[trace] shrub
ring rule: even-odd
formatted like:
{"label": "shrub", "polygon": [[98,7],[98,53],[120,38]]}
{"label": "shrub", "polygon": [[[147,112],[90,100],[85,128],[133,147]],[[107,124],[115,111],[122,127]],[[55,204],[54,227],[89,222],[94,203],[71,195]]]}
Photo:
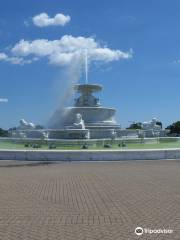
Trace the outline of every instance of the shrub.
{"label": "shrub", "polygon": [[83,144],[81,148],[84,149],[88,149],[88,144],[84,144],[84,146]]}
{"label": "shrub", "polygon": [[49,147],[49,149],[56,149],[58,147],[54,144],[50,144]]}
{"label": "shrub", "polygon": [[110,144],[106,143],[105,145],[104,143],[104,148],[111,148],[113,146]]}
{"label": "shrub", "polygon": [[31,145],[33,146],[31,147],[36,148],[41,148],[41,145],[36,143]]}

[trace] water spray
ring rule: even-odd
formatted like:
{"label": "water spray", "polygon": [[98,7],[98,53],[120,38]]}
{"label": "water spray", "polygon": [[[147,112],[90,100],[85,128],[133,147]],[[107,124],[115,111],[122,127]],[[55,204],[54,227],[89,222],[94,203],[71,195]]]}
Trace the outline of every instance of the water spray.
{"label": "water spray", "polygon": [[85,53],[85,70],[86,78],[86,82],[84,83],[88,84],[88,52],[86,48]]}

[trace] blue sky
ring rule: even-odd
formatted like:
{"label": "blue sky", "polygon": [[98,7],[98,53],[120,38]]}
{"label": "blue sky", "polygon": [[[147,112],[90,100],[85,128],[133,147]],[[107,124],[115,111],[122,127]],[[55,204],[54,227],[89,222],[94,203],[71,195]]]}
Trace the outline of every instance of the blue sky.
{"label": "blue sky", "polygon": [[[92,63],[90,67],[89,78],[90,83],[103,84],[104,89],[100,96],[104,106],[117,108],[116,118],[123,127],[128,126],[131,121],[144,121],[156,117],[163,121],[165,126],[172,122],[180,119],[179,103],[180,99],[180,41],[180,16],[179,12],[180,4],[179,0],[153,0],[149,1],[139,0],[135,1],[131,0],[122,1],[118,0],[87,1],[81,0],[41,0],[37,1],[31,0],[1,0],[0,7],[0,53],[10,54],[13,47],[22,39],[30,42],[39,39],[47,39],[51,41],[60,39],[65,35],[70,35],[76,38],[80,36],[94,39],[102,46],[114,50],[120,50],[124,53],[128,53],[132,48],[134,57],[107,62],[100,62]],[[8,103],[0,103],[0,127],[6,128],[18,125],[19,119],[24,118],[35,123],[46,124],[51,115],[60,104],[64,92],[67,88],[65,70],[64,66],[49,64],[48,58],[41,58],[29,64],[13,64],[9,61],[0,61],[1,85],[0,98],[9,98]],[[63,26],[55,26],[39,27],[33,24],[32,17],[46,12],[51,18],[58,13],[71,16],[71,21]],[[84,74],[82,73],[79,83],[84,81]],[[71,100],[65,104],[72,104]]]}

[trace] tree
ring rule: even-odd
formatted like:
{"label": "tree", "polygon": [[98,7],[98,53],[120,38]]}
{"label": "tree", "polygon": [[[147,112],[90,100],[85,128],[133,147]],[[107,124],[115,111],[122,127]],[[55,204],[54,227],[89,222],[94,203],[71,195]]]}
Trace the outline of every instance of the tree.
{"label": "tree", "polygon": [[157,121],[156,124],[157,125],[161,126],[161,130],[162,128],[162,122],[161,121]]}
{"label": "tree", "polygon": [[134,122],[127,128],[125,129],[142,129],[142,123],[140,122]]}
{"label": "tree", "polygon": [[8,137],[8,131],[1,128],[0,129],[0,137]]}
{"label": "tree", "polygon": [[17,130],[17,127],[13,127],[8,129],[10,130],[8,131],[12,131]]}
{"label": "tree", "polygon": [[175,133],[176,134],[180,134],[180,121],[177,121],[173,123],[166,128],[168,131],[169,129],[171,134]]}

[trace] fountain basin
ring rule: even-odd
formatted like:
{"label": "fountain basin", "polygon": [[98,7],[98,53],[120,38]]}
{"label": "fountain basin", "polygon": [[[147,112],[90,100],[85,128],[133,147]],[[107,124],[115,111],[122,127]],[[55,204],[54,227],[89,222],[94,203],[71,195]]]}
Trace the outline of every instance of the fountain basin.
{"label": "fountain basin", "polygon": [[[63,121],[62,118],[62,111],[58,112],[56,112],[56,119],[60,119],[59,125],[60,129],[62,125],[62,121],[65,128],[69,126],[73,125],[77,113],[79,113],[81,114],[85,124],[86,127],[86,125],[94,127],[97,126],[108,126],[113,125],[113,126],[117,125],[114,119],[114,116],[116,111],[114,108],[94,107],[68,107],[70,108],[66,108],[63,117]],[[58,120],[56,123],[56,128],[58,128]]]}

